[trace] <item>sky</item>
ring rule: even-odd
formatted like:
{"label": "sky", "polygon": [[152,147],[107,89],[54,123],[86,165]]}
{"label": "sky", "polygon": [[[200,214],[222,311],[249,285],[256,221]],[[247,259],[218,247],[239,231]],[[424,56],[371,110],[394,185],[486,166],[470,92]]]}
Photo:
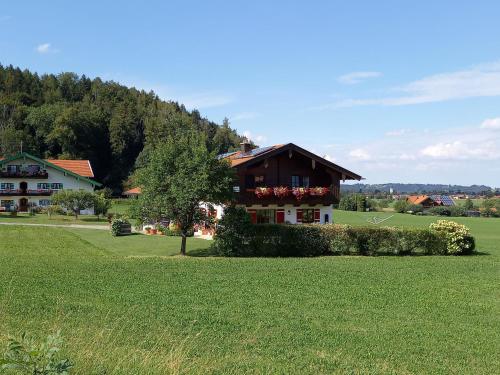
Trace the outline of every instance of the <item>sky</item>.
{"label": "sky", "polygon": [[73,72],[115,81],[142,89],[155,91],[162,99],[183,102],[188,109],[196,108],[208,119],[220,123],[228,116],[232,127],[261,145],[293,142],[363,176],[366,183],[402,182],[407,183],[484,184],[500,188],[500,2],[496,1],[298,1],[87,1],[78,3],[63,1],[11,1],[0,6],[0,62],[43,73]]}

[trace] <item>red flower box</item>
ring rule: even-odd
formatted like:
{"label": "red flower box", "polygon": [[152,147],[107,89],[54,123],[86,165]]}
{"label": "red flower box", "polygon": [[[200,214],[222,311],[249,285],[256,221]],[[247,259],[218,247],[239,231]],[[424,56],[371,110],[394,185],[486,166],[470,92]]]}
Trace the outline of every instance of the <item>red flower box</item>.
{"label": "red flower box", "polygon": [[255,190],[255,195],[259,198],[267,197],[273,194],[273,189],[272,188],[262,187],[257,187]]}
{"label": "red flower box", "polygon": [[290,193],[290,191],[288,187],[281,186],[279,187],[274,187],[273,191],[275,196],[279,198],[283,198],[289,195]]}

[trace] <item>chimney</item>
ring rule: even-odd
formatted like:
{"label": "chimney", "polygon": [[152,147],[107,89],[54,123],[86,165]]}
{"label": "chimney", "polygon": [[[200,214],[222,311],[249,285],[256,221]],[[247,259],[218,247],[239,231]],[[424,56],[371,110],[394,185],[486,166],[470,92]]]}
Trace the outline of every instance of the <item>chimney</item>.
{"label": "chimney", "polygon": [[243,153],[247,153],[251,151],[252,149],[252,145],[246,137],[240,144],[241,148],[241,150]]}

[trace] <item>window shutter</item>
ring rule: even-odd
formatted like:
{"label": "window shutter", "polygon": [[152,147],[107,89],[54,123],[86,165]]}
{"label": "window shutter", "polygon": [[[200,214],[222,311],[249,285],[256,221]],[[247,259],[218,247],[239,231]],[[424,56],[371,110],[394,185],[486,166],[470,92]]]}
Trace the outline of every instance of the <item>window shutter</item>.
{"label": "window shutter", "polygon": [[296,212],[296,219],[297,223],[302,223],[303,217],[303,210],[301,209],[297,209]]}
{"label": "window shutter", "polygon": [[314,221],[315,223],[319,223],[320,221],[320,209],[314,209]]}

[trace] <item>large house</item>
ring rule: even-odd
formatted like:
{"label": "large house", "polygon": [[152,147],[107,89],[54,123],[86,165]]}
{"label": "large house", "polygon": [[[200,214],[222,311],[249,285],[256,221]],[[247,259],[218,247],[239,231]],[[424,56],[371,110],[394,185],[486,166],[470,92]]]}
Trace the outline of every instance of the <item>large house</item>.
{"label": "large house", "polygon": [[44,160],[24,152],[0,160],[0,210],[9,210],[16,209],[21,212],[26,212],[30,206],[45,206],[50,204],[50,198],[53,193],[63,189],[92,191],[101,184],[93,180],[94,174],[90,162],[86,160]]}
{"label": "large house", "polygon": [[335,164],[304,149],[292,143],[252,149],[249,143],[243,142],[239,151],[232,152],[221,155],[221,159],[228,160],[237,173],[237,183],[233,188],[238,206],[245,207],[254,223],[332,223],[333,205],[339,203],[340,193],[340,181],[351,180],[361,180],[361,176]]}

